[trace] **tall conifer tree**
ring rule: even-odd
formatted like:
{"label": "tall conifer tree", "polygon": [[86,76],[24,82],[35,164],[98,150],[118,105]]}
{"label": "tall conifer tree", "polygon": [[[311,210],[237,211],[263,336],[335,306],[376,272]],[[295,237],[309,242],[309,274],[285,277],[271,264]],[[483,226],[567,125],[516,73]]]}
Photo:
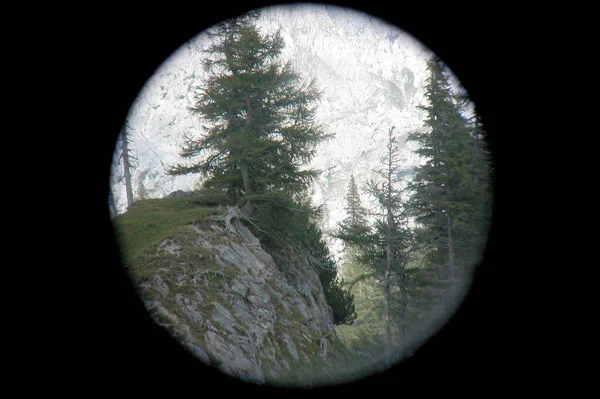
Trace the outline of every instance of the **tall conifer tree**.
{"label": "tall conifer tree", "polygon": [[367,211],[362,205],[359,190],[353,175],[351,177],[348,187],[348,192],[346,196],[346,204],[345,209],[347,216],[342,222],[338,224],[338,231],[334,236],[342,240],[347,247],[356,246],[360,240],[366,240],[369,234],[370,228],[367,218]]}
{"label": "tall conifer tree", "polygon": [[468,101],[464,94],[455,94],[452,89],[448,72],[440,59],[434,56],[426,62],[430,74],[425,89],[427,104],[418,107],[426,112],[425,131],[411,133],[407,140],[417,142],[420,146],[415,152],[425,159],[425,163],[415,168],[414,181],[409,185],[412,193],[408,206],[417,223],[423,227],[424,237],[431,247],[429,258],[432,264],[440,267],[440,274],[455,278],[463,275],[464,267],[476,243],[481,240],[482,225],[485,229],[489,210],[486,206],[489,202],[489,161],[482,139],[481,125],[476,118],[470,119],[466,116]]}
{"label": "tall conifer tree", "polygon": [[303,164],[309,162],[315,154],[315,146],[330,137],[315,120],[315,105],[320,95],[314,81],[306,82],[293,70],[290,63],[282,64],[278,60],[284,46],[283,38],[278,32],[273,35],[262,35],[256,24],[260,14],[256,12],[251,12],[220,24],[212,35],[215,41],[206,51],[207,57],[204,63],[211,73],[203,86],[199,88],[196,103],[190,110],[206,123],[205,133],[198,138],[187,134],[179,155],[193,162],[184,165],[180,164],[169,168],[168,173],[174,175],[193,173],[202,173],[210,176],[206,184],[218,189],[226,190],[231,204],[239,203],[244,205],[244,212],[247,217],[253,213],[256,204],[282,194],[293,195],[304,192],[315,176],[315,171],[301,168]]}
{"label": "tall conifer tree", "polygon": [[215,40],[207,50],[204,65],[209,72],[208,78],[197,91],[196,102],[191,111],[203,120],[204,132],[198,137],[187,134],[179,154],[190,162],[169,167],[168,173],[172,175],[199,173],[209,177],[202,186],[227,192],[229,205],[241,206],[243,212],[231,212],[232,217],[242,217],[267,250],[279,260],[293,253],[307,253],[309,263],[317,269],[327,303],[332,307],[335,324],[350,323],[356,317],[352,297],[349,291],[343,290],[337,276],[337,268],[322,239],[320,229],[314,224],[320,212],[306,200],[307,189],[316,175],[316,171],[304,167],[315,155],[317,145],[333,136],[326,133],[315,118],[316,106],[320,96],[315,81],[305,81],[293,69],[290,63],[283,64],[278,60],[285,44],[279,32],[272,35],[262,35],[257,26],[259,12],[251,12],[221,23],[210,36]]}
{"label": "tall conifer tree", "polygon": [[359,190],[353,175],[352,174],[348,188],[348,193],[346,197],[346,205],[345,209],[348,215],[346,222],[347,224],[358,225],[363,225],[367,223],[367,213],[366,209],[362,205]]}
{"label": "tall conifer tree", "polygon": [[[408,302],[408,277],[406,273],[406,266],[409,260],[412,249],[412,235],[408,225],[408,216],[403,204],[402,189],[396,176],[401,167],[399,162],[397,141],[393,134],[394,128],[389,129],[385,155],[381,159],[382,167],[374,171],[378,178],[367,183],[367,192],[377,200],[378,210],[373,214],[376,218],[373,224],[366,223],[362,224],[353,223],[354,218],[350,215],[340,224],[337,232],[334,236],[342,240],[347,244],[356,248],[357,254],[356,258],[359,262],[369,266],[374,272],[373,276],[381,279],[383,287],[383,306],[385,357],[390,362],[393,350],[392,339],[392,324],[394,319],[398,320],[398,327],[403,338],[402,345],[406,343],[407,333],[406,315]],[[399,305],[394,307],[398,312],[398,318],[392,314],[392,285],[397,286],[400,292]],[[349,196],[347,209],[353,210],[352,196]]]}
{"label": "tall conifer tree", "polygon": [[396,138],[393,134],[393,126],[388,133],[388,141],[386,145],[386,153],[381,160],[383,167],[375,171],[379,177],[379,182],[372,180],[367,184],[368,192],[376,199],[380,209],[375,225],[375,234],[377,245],[380,249],[384,288],[384,312],[386,335],[386,356],[390,356],[392,351],[391,338],[391,330],[393,318],[392,311],[392,284],[398,285],[400,292],[398,315],[398,325],[402,338],[402,345],[406,344],[407,334],[406,316],[408,301],[408,277],[406,273],[406,266],[409,260],[412,249],[412,235],[408,225],[408,217],[404,206],[403,191],[396,176],[401,167],[399,159],[399,151]]}

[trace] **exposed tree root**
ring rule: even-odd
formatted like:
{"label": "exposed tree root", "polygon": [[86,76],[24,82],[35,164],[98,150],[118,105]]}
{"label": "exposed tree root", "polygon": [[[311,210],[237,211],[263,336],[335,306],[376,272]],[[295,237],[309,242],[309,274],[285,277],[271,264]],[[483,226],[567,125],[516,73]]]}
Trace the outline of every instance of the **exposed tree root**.
{"label": "exposed tree root", "polygon": [[214,220],[222,223],[228,233],[233,234],[237,233],[239,224],[239,220],[243,217],[242,213],[237,206],[227,206],[227,210],[224,214],[217,216],[213,217]]}
{"label": "exposed tree root", "polygon": [[241,224],[242,219],[250,223],[260,231],[266,233],[265,231],[261,229],[248,218],[242,210],[236,206],[227,206],[227,211],[221,215],[213,217],[214,220],[222,223],[225,229],[229,234],[233,234],[238,236],[249,243],[252,243],[260,246],[258,239],[255,238],[246,227]]}

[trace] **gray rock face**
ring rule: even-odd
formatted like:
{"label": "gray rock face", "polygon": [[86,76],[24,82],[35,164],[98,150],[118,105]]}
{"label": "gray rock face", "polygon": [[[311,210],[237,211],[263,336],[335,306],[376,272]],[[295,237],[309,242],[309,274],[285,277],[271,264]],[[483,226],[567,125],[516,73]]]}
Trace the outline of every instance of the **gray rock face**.
{"label": "gray rock face", "polygon": [[322,374],[322,368],[329,366],[327,354],[322,352],[323,340],[336,340],[331,310],[325,301],[323,291],[316,270],[300,257],[287,262],[287,266],[278,265],[270,255],[261,249],[259,241],[242,225],[234,219],[225,229],[220,222],[214,222],[212,226],[189,226],[189,234],[171,237],[156,247],[156,260],[167,266],[160,267],[154,275],[142,284],[148,297],[145,302],[158,323],[167,326],[200,361],[217,367],[225,373],[259,384],[273,382],[280,384],[310,383],[313,375]]}
{"label": "gray rock face", "polygon": [[176,190],[167,195],[169,196],[168,197],[174,198],[193,197],[199,197],[200,195],[199,193],[187,191],[180,190]]}

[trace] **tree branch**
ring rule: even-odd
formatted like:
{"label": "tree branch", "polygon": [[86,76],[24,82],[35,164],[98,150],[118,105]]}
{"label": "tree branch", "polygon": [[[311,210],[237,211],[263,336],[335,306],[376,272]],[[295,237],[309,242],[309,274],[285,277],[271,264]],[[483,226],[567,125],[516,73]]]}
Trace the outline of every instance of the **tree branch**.
{"label": "tree branch", "polygon": [[349,282],[345,282],[345,280],[341,285],[346,286],[350,287],[347,289],[352,289],[352,287],[361,281],[366,279],[369,278],[377,276],[379,274],[378,273],[374,271],[372,272],[366,272],[361,274]]}

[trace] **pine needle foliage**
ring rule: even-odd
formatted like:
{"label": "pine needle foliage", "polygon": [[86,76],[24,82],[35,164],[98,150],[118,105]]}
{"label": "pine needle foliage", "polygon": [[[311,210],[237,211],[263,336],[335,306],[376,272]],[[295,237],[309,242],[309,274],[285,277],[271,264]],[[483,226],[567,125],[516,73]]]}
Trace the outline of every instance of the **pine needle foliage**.
{"label": "pine needle foliage", "polygon": [[490,223],[491,203],[491,162],[489,152],[485,146],[485,132],[478,116],[468,117],[468,109],[472,107],[465,93],[453,93],[446,65],[434,55],[426,64],[430,73],[425,89],[427,104],[418,107],[425,112],[424,130],[409,134],[408,140],[418,143],[417,153],[426,161],[415,169],[414,179],[410,185],[411,196],[408,204],[411,214],[423,229],[424,239],[432,248],[430,259],[432,263],[445,268],[447,272],[456,276],[466,272],[468,265],[480,257],[486,233]]}
{"label": "pine needle foliage", "polygon": [[[228,193],[231,204],[245,205],[250,202],[267,200],[282,193],[293,195],[305,192],[315,176],[315,171],[301,167],[314,157],[316,145],[331,137],[316,120],[315,112],[320,93],[314,80],[306,81],[292,68],[291,63],[282,63],[278,61],[284,46],[284,40],[279,32],[272,35],[262,35],[256,24],[260,14],[251,12],[220,24],[212,34],[214,42],[206,51],[205,67],[209,72],[208,78],[201,87],[196,88],[196,102],[189,110],[204,122],[204,134],[198,136],[187,133],[179,154],[190,162],[171,166],[167,173],[174,175],[201,173],[209,178],[207,186],[224,190]],[[246,206],[248,217],[255,207]]]}
{"label": "pine needle foliage", "polygon": [[262,34],[257,25],[260,12],[249,12],[220,24],[208,34],[214,42],[206,50],[203,65],[209,76],[201,87],[196,88],[195,104],[189,110],[203,122],[201,135],[186,133],[179,155],[188,163],[170,166],[167,171],[170,175],[200,174],[206,177],[203,188],[212,192],[224,192],[229,205],[241,207],[245,223],[260,240],[263,247],[277,259],[287,259],[307,253],[308,261],[318,272],[327,302],[332,307],[335,324],[350,323],[355,315],[352,297],[348,290],[343,290],[337,276],[337,267],[324,242],[316,221],[321,213],[305,199],[310,185],[316,176],[316,171],[306,167],[316,154],[316,145],[332,137],[316,120],[316,107],[321,95],[315,80],[305,80],[293,69],[292,64],[278,61],[285,44],[280,32],[270,35]]}

